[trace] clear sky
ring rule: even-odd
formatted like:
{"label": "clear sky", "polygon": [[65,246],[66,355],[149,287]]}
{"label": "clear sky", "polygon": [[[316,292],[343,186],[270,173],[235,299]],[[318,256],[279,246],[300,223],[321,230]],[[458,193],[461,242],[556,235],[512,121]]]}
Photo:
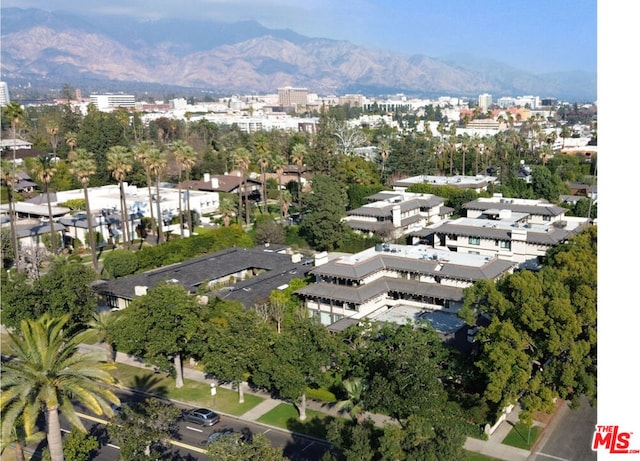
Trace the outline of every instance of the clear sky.
{"label": "clear sky", "polygon": [[491,58],[530,72],[546,72],[580,70],[595,72],[597,65],[597,0],[323,0],[63,0],[2,0],[2,7],[33,7],[48,10],[61,10],[107,14],[124,14],[147,19],[173,17],[206,18],[225,21],[254,20],[269,28],[290,29],[305,36],[347,40],[360,45],[434,57],[441,57],[455,53],[463,53],[482,58]]}

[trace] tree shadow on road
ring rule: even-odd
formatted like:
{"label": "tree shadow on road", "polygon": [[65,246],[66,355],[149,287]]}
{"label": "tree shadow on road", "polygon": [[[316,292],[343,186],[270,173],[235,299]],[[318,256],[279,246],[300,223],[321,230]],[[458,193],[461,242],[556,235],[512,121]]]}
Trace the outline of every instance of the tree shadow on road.
{"label": "tree shadow on road", "polygon": [[157,396],[166,397],[168,393],[168,390],[165,384],[161,383],[165,380],[162,377],[154,375],[146,374],[142,376],[136,376],[133,382],[133,386],[136,390],[144,393],[153,394]]}

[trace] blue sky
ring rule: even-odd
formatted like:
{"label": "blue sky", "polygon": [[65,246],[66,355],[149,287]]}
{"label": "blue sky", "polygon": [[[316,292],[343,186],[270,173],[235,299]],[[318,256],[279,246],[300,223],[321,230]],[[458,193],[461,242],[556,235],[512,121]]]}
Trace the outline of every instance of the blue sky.
{"label": "blue sky", "polygon": [[494,59],[531,72],[546,72],[580,70],[595,72],[597,65],[597,0],[300,0],[47,0],[3,0],[2,7],[34,7],[49,10],[95,11],[104,14],[124,14],[141,18],[190,17],[232,21],[253,19],[270,28],[288,28],[307,36],[347,40],[360,45],[434,57],[463,53],[477,57]]}

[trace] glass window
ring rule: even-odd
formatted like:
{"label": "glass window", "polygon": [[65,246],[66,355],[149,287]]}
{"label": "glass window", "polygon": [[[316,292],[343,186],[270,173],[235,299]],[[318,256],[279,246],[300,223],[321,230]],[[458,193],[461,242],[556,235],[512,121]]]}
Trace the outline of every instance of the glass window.
{"label": "glass window", "polygon": [[480,245],[480,238],[476,237],[469,237],[469,242],[467,242],[471,245]]}

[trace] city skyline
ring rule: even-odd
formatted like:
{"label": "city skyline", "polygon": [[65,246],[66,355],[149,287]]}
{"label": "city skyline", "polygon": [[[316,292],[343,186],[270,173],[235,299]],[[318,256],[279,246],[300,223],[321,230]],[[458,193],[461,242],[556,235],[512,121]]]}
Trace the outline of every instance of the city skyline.
{"label": "city skyline", "polygon": [[296,0],[189,0],[179,3],[162,0],[111,1],[107,3],[96,0],[51,0],[45,4],[40,0],[4,0],[3,7],[36,8],[52,11],[66,11],[78,14],[124,15],[142,20],[155,20],[167,18],[202,19],[228,22],[254,20],[266,27],[276,29],[289,29],[308,37],[344,40],[363,46],[439,58],[462,54],[477,58],[495,60],[532,73],[575,71],[597,72],[597,0],[570,0],[562,2],[547,0],[524,2],[513,0],[493,0],[486,2],[465,0],[415,2],[408,0],[355,0],[347,3],[334,0],[316,0],[304,2]]}

